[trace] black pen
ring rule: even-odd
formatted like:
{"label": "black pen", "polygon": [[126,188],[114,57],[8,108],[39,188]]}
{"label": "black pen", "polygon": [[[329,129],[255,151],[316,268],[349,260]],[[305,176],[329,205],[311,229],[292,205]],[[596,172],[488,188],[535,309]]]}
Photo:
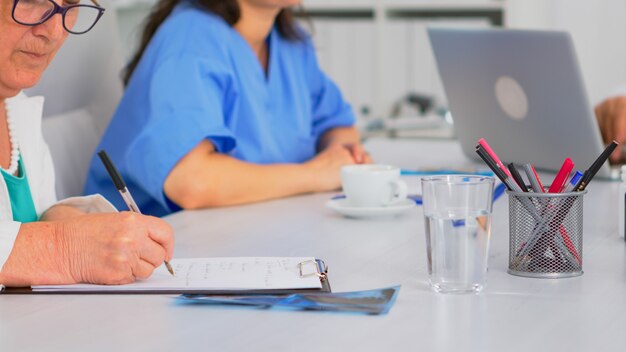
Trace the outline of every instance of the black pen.
{"label": "black pen", "polygon": [[588,185],[592,179],[609,157],[618,145],[618,143],[614,140],[601,154],[588,169],[584,172],[583,176],[579,182],[575,187],[575,191],[583,191]]}
{"label": "black pen", "polygon": [[523,192],[529,192],[529,191],[521,175],[518,171],[514,163],[511,163],[507,165],[510,172],[513,178],[520,187],[521,188]]}
{"label": "black pen", "polygon": [[[123,199],[131,211],[136,213],[141,214],[141,212],[129,191],[123,179],[105,151],[101,150],[98,154],[107,171],[113,182],[115,186],[120,193]],[[163,261],[169,273],[174,276],[175,275],[173,269],[168,261]]]}
{"label": "black pen", "polygon": [[501,181],[501,182],[505,184],[509,190],[518,192],[522,191],[513,180],[506,175],[506,174],[489,155],[480,145],[476,147],[476,152],[485,162],[494,173]]}

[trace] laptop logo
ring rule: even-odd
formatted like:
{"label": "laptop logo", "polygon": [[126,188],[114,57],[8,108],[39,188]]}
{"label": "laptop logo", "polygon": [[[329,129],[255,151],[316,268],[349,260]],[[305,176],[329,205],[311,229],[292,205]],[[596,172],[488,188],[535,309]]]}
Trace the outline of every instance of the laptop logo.
{"label": "laptop logo", "polygon": [[495,95],[501,109],[511,118],[515,120],[522,120],[527,116],[529,107],[527,95],[522,87],[517,80],[509,76],[500,76],[495,83]]}

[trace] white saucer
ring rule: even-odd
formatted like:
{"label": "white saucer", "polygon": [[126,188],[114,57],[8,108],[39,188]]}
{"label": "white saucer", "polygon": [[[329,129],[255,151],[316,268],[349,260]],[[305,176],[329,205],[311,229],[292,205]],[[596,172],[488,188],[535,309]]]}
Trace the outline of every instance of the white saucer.
{"label": "white saucer", "polygon": [[333,199],[328,201],[325,205],[326,207],[335,211],[345,216],[350,217],[358,218],[375,217],[396,215],[406,211],[416,206],[415,201],[408,199],[401,200],[384,207],[356,207],[349,205],[347,199],[343,198],[338,199]]}

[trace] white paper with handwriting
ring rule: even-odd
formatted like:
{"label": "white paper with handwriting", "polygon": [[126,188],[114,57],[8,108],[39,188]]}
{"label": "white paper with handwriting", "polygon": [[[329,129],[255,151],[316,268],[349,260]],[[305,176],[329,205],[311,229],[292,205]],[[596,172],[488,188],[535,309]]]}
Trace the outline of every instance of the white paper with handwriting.
{"label": "white paper with handwriting", "polygon": [[[284,289],[312,289],[321,288],[321,283],[318,277],[309,274],[315,273],[317,269],[314,258],[308,257],[217,257],[215,258],[198,258],[174,259],[170,261],[175,273],[175,277],[168,273],[164,265],[156,269],[151,277],[145,280],[139,280],[131,284],[110,286],[85,284],[33,286],[33,291],[74,291],[78,292],[101,291],[162,291],[225,290],[261,290]],[[305,263],[302,267],[302,273],[306,275],[301,277],[299,263]]]}

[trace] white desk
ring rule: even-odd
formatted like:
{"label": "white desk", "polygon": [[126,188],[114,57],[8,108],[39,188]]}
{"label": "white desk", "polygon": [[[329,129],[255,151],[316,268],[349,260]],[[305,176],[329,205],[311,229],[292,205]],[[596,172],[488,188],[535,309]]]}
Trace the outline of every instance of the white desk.
{"label": "white desk", "polygon": [[[311,195],[246,206],[175,214],[168,219],[177,231],[176,256],[317,256],[327,261],[333,291],[361,290],[402,284],[397,302],[387,316],[369,316],[311,313],[181,305],[165,296],[0,296],[0,351],[193,351],[532,351],[622,351],[626,345],[626,251],[623,239],[618,238],[614,194],[617,184],[593,183],[585,200],[584,274],[578,278],[554,280],[519,278],[506,273],[508,257],[508,205],[506,195],[495,204],[488,288],[481,295],[442,295],[433,293],[427,285],[424,230],[421,207],[401,217],[378,220],[351,220],[335,215],[322,206],[331,194]],[[373,140],[368,145],[377,161],[412,167],[419,164],[440,165],[466,161],[454,142],[385,141]]]}

